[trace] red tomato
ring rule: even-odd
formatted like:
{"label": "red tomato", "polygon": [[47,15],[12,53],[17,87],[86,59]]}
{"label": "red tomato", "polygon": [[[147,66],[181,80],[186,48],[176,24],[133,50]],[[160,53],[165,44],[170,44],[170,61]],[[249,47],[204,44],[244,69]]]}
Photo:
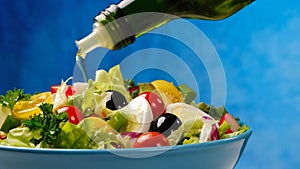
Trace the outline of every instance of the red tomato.
{"label": "red tomato", "polygon": [[152,111],[153,117],[154,120],[158,118],[159,116],[165,112],[165,105],[161,98],[156,94],[152,92],[144,92],[139,95],[145,97],[145,98],[148,102],[150,105]]}
{"label": "red tomato", "polygon": [[157,132],[147,132],[142,134],[136,139],[136,140],[133,146],[135,148],[151,147],[168,146],[170,145],[166,137],[163,135]]}
{"label": "red tomato", "polygon": [[64,106],[57,110],[58,113],[67,112],[68,116],[68,121],[73,124],[77,124],[82,120],[84,119],[84,116],[79,109],[73,106]]}
{"label": "red tomato", "polygon": [[[65,93],[66,95],[66,97],[68,97],[72,95],[73,95],[74,91],[73,92],[73,87],[70,85],[68,85],[68,86]],[[52,94],[54,94],[58,91],[61,86],[62,85],[54,85],[50,87],[50,90]]]}
{"label": "red tomato", "polygon": [[220,125],[225,121],[230,125],[232,126],[224,133],[227,134],[237,131],[240,126],[238,122],[236,120],[231,114],[227,113],[225,113],[221,118],[219,122],[219,126]]}
{"label": "red tomato", "polygon": [[2,131],[0,131],[0,140],[5,139],[7,137],[7,133],[6,133]]}

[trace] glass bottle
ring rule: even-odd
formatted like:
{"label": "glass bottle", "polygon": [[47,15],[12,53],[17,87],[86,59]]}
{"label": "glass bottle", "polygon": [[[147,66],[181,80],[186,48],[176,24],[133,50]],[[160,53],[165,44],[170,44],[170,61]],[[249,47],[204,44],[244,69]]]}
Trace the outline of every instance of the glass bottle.
{"label": "glass bottle", "polygon": [[76,42],[78,49],[77,55],[85,59],[85,55],[92,50],[98,47],[104,47],[113,50],[122,48],[134,42],[135,39],[139,36],[176,18],[188,18],[210,20],[220,20],[228,17],[232,15],[255,0],[123,0],[116,4],[112,4],[96,16],[94,21],[93,30],[88,36]]}

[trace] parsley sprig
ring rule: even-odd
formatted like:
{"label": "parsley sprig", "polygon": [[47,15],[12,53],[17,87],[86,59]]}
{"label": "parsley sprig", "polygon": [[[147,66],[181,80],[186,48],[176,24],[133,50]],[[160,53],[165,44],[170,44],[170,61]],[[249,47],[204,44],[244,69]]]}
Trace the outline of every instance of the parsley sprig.
{"label": "parsley sprig", "polygon": [[40,143],[46,144],[50,147],[56,141],[57,137],[61,131],[60,124],[61,122],[65,122],[68,121],[68,114],[65,112],[61,113],[53,112],[53,104],[45,103],[39,106],[39,107],[42,111],[43,112],[38,115],[36,115],[29,119],[23,121],[23,124],[29,128],[31,130],[41,130],[41,134],[42,138],[38,140],[34,138],[30,141],[36,145]]}
{"label": "parsley sprig", "polygon": [[13,107],[17,101],[23,100],[27,100],[32,96],[29,94],[25,94],[23,89],[18,89],[14,88],[14,90],[11,90],[7,91],[5,95],[0,95],[0,104],[9,108],[10,108],[12,111]]}

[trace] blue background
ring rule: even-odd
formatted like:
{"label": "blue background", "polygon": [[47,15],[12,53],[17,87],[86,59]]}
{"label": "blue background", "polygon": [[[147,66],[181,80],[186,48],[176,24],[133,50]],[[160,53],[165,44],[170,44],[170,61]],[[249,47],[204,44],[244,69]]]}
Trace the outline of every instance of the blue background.
{"label": "blue background", "polygon": [[[214,22],[197,20],[190,21],[199,27],[211,40],[219,54],[225,70],[227,86],[226,108],[238,116],[253,127],[254,132],[243,155],[236,168],[243,169],[271,168],[276,169],[293,169],[300,166],[300,159],[298,155],[300,151],[299,140],[300,118],[299,114],[300,110],[300,75],[299,71],[300,63],[300,7],[298,2],[290,0],[278,2],[271,0],[258,0],[229,19]],[[88,34],[91,30],[93,19],[98,12],[109,4],[118,1],[100,0],[90,0],[86,1],[78,0],[0,0],[0,70],[1,74],[0,89],[0,95],[15,87],[24,89],[30,93],[49,90],[49,86],[59,83],[61,79],[66,79],[73,74],[75,61],[74,57],[77,49],[74,42]],[[142,46],[146,43],[142,39],[136,41],[135,47]],[[117,59],[111,59],[112,64],[117,63]],[[122,55],[122,51],[118,51],[116,55]],[[154,42],[164,44],[159,40]],[[175,48],[171,50],[181,50]]]}

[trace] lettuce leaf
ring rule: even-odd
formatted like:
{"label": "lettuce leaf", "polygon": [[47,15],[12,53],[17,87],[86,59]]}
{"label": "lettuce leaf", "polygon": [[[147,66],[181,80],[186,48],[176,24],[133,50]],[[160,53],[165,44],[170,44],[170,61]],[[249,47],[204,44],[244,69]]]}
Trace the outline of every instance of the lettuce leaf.
{"label": "lettuce leaf", "polygon": [[58,136],[57,139],[54,144],[53,144],[55,148],[59,148],[76,149],[92,149],[97,147],[95,143],[93,141],[80,126],[75,125],[69,122],[65,122],[67,123],[61,123],[61,128],[62,130]]}
{"label": "lettuce leaf", "polygon": [[239,128],[238,129],[238,130],[232,133],[226,134],[224,133],[230,128],[230,124],[229,124],[225,121],[224,121],[221,126],[220,126],[218,130],[220,135],[220,139],[223,139],[232,137],[237,136],[247,131],[248,129],[249,131],[249,126],[243,125]]}
{"label": "lettuce leaf", "polygon": [[[120,70],[120,66],[116,65],[109,70],[109,73],[104,70],[99,70],[96,72],[96,76],[95,81],[91,80],[88,81],[88,84],[86,89],[81,92],[76,94],[71,97],[69,97],[69,103],[74,105],[78,107],[83,113],[86,117],[94,113],[101,115],[101,117],[106,118],[113,112],[110,112],[105,109],[106,101],[106,97],[109,97],[108,96],[105,92],[108,90],[115,90],[123,94],[128,102],[132,99],[129,93],[125,87],[124,81]],[[104,112],[104,115],[100,114],[98,113],[101,113]]]}
{"label": "lettuce leaf", "polygon": [[38,140],[42,138],[41,134],[41,130],[31,130],[27,127],[20,127],[12,129],[11,129],[8,134],[6,139],[0,142],[1,145],[13,146],[22,147],[32,147],[30,148],[37,147],[30,141],[33,139],[34,139]]}

